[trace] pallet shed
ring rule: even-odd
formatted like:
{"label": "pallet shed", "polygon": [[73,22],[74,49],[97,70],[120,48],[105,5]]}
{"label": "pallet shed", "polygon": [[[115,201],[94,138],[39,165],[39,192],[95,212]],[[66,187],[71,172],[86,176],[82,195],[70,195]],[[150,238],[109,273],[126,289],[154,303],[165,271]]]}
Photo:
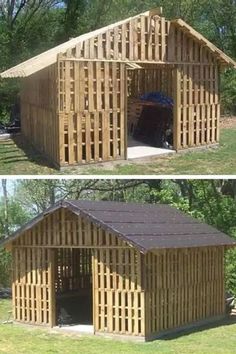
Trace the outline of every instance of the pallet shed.
{"label": "pallet shed", "polygon": [[174,100],[172,116],[173,136],[173,149],[177,151],[184,149],[218,144],[219,140],[220,99],[219,94],[219,72],[222,67],[236,67],[236,63],[181,19],[166,20],[159,9],[143,13],[87,34],[82,35],[22,63],[2,73],[1,78],[22,77],[21,96],[21,123],[23,136],[58,167],[122,159],[126,159],[128,146],[127,139],[128,132],[136,122],[137,114],[140,110],[140,104],[132,100],[148,92],[160,91]]}
{"label": "pallet shed", "polygon": [[59,321],[61,306],[73,315],[75,323],[91,324],[95,334],[125,335],[150,340],[170,331],[207,320],[214,320],[225,315],[224,258],[225,250],[235,245],[235,241],[216,229],[190,217],[167,205],[147,205],[113,202],[69,201],[60,202],[24,226],[3,242],[4,246],[11,250],[13,257],[13,314],[16,321],[30,324],[47,325],[53,327],[58,325]]}
{"label": "pallet shed", "polygon": [[21,96],[21,115],[22,135],[51,161],[56,167],[122,159],[127,159],[127,136],[137,119],[137,114],[140,110],[140,104],[132,100],[147,92],[160,91],[173,99],[174,103],[172,115],[173,137],[173,149],[177,151],[189,148],[214,145],[219,142],[219,119],[220,115],[219,74],[222,67],[236,67],[236,63],[181,19],[166,20],[159,9],[143,13],[87,34],[82,35],[22,63],[2,73],[1,78],[22,77]]}

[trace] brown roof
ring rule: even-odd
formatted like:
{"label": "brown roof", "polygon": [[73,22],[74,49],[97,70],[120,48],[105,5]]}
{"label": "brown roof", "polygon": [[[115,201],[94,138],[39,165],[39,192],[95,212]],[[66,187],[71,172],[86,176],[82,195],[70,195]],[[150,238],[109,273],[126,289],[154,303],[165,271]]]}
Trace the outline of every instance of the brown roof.
{"label": "brown roof", "polygon": [[24,231],[30,229],[40,221],[47,215],[60,208],[65,208],[76,214],[87,218],[99,226],[115,234],[142,252],[147,252],[148,250],[162,248],[180,248],[210,246],[231,246],[236,245],[235,241],[225,234],[214,228],[191,217],[168,205],[158,204],[144,204],[126,203],[103,201],[89,201],[67,200],[59,202],[45,212],[38,216],[18,230],[11,236],[4,240],[2,244],[7,244],[21,236]]}

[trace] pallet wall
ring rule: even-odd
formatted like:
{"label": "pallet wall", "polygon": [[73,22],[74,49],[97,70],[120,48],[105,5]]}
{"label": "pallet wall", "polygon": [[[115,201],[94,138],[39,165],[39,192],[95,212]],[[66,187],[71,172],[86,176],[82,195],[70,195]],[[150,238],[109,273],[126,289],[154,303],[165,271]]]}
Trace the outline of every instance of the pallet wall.
{"label": "pallet wall", "polygon": [[133,249],[128,248],[126,249],[111,249],[109,250],[95,249],[94,254],[94,321],[95,331],[126,335],[145,336],[145,295],[142,286],[141,268],[142,266],[142,258],[141,254]]}
{"label": "pallet wall", "polygon": [[13,280],[12,287],[13,309],[13,316],[14,320],[23,322],[25,323],[43,325],[53,325],[53,320],[51,315],[53,310],[53,303],[52,299],[54,295],[53,276],[53,272],[52,268],[53,262],[53,255],[51,250],[44,248],[17,247],[13,249]]}
{"label": "pallet wall", "polygon": [[96,35],[92,38],[86,39],[81,43],[67,51],[68,55],[72,55],[77,58],[94,59],[122,60],[139,61],[155,61],[164,62],[168,56],[168,50],[167,46],[170,23],[163,17],[151,17],[142,15],[106,31],[106,32]]}
{"label": "pallet wall", "polygon": [[[43,286],[46,298],[42,299],[40,293],[36,292],[31,293],[21,292],[19,302],[18,293],[14,292],[14,298],[13,305],[15,314],[21,313],[22,303],[26,304],[25,308],[30,303],[38,304],[40,302],[47,304],[47,317],[30,317],[30,320],[22,315],[14,317],[20,321],[41,324],[56,323],[55,300],[57,294],[73,290],[82,290],[90,287],[92,274],[94,303],[93,308],[94,327],[96,332],[104,332],[118,334],[127,334],[139,336],[143,336],[145,332],[144,293],[142,287],[142,278],[141,273],[142,257],[139,252],[129,247],[126,243],[109,232],[103,230],[86,219],[78,216],[67,210],[61,209],[47,216],[33,228],[27,231],[18,239],[13,242],[14,269],[21,274],[20,278],[14,277],[14,282],[21,290],[24,285],[28,264],[26,255],[30,254],[32,273],[37,274],[42,273],[38,281],[29,277],[27,281],[28,286],[34,288],[34,282],[40,281],[39,287]],[[48,260],[49,255],[53,260],[49,267]],[[40,268],[42,263],[45,269]]]}
{"label": "pallet wall", "polygon": [[205,247],[203,248],[186,249],[150,252],[145,256],[146,274],[145,278],[146,282],[144,286],[146,290],[146,337],[151,336],[163,331],[189,324],[195,321],[225,314],[224,264],[224,247]]}
{"label": "pallet wall", "polygon": [[220,113],[219,90],[219,70],[218,66],[210,64],[208,65],[182,65],[177,68],[176,97],[176,145],[177,149],[182,149],[204,145],[214,144],[219,142],[219,127]]}
{"label": "pallet wall", "polygon": [[56,294],[61,294],[77,290],[92,289],[92,258],[91,249],[81,249],[65,248],[55,249],[55,288]]}
{"label": "pallet wall", "polygon": [[60,165],[75,165],[79,163],[87,163],[113,160],[124,159],[126,155],[126,139],[125,135],[126,129],[125,111],[126,103],[125,94],[126,88],[125,65],[121,63],[95,62],[78,62],[64,58],[58,61],[59,91],[58,95],[59,100],[60,140]]}
{"label": "pallet wall", "polygon": [[155,92],[159,91],[170,97],[173,97],[173,67],[170,65],[164,65],[160,66],[151,64],[143,64],[141,69],[129,70],[128,81],[128,97],[132,97],[139,98],[146,93]]}
{"label": "pallet wall", "polygon": [[53,248],[97,248],[95,247],[104,248],[127,248],[128,244],[108,231],[102,229],[91,222],[86,218],[76,215],[70,211],[62,208],[49,215],[44,217],[45,218],[32,228],[24,232],[22,236],[13,242],[13,247],[29,247],[36,248],[40,247]]}
{"label": "pallet wall", "polygon": [[23,135],[29,143],[33,145],[36,149],[43,153],[48,159],[58,164],[59,162],[59,124],[57,110],[57,65],[52,65],[22,80],[21,93],[21,130]]}

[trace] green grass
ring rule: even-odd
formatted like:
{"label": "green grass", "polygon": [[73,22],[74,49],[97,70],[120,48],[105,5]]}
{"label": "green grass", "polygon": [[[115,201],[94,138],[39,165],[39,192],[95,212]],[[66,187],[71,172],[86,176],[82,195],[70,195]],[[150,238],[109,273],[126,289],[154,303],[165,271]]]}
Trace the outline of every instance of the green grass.
{"label": "green grass", "polygon": [[[29,354],[34,353],[52,353],[75,354],[125,354],[129,353],[136,354],[147,353],[151,354],[158,353],[194,354],[196,353],[200,354],[209,353],[216,354],[220,353],[224,354],[235,353],[236,343],[236,319],[232,317],[219,324],[218,327],[207,328],[183,335],[171,339],[159,340],[147,343],[137,343],[129,341],[120,341],[106,338],[69,335],[58,333],[43,329],[37,329],[14,324],[0,324],[0,349],[0,353],[5,353],[16,354],[25,353]],[[5,300],[0,300],[0,322],[7,318],[7,312],[10,307],[10,302]]]}
{"label": "green grass", "polygon": [[221,136],[220,147],[216,149],[212,149],[201,151],[197,151],[171,156],[166,156],[140,162],[138,161],[111,162],[89,166],[79,166],[75,168],[67,168],[60,172],[50,167],[40,154],[36,153],[32,148],[25,146],[19,136],[14,142],[11,140],[0,142],[0,174],[4,175],[23,174],[21,175],[56,174],[105,175],[153,175],[171,175],[175,174],[179,175],[184,174],[188,175],[192,174],[196,175],[209,174],[236,174],[236,128],[222,129]]}

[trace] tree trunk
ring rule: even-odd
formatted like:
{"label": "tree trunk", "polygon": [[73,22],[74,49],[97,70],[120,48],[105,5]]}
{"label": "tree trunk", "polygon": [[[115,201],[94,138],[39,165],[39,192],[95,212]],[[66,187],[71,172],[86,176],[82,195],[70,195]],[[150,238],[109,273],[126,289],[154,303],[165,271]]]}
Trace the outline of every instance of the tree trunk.
{"label": "tree trunk", "polygon": [[2,179],[3,198],[4,200],[4,230],[5,236],[8,236],[9,234],[9,226],[8,209],[8,200],[7,185],[7,181],[6,179]]}

